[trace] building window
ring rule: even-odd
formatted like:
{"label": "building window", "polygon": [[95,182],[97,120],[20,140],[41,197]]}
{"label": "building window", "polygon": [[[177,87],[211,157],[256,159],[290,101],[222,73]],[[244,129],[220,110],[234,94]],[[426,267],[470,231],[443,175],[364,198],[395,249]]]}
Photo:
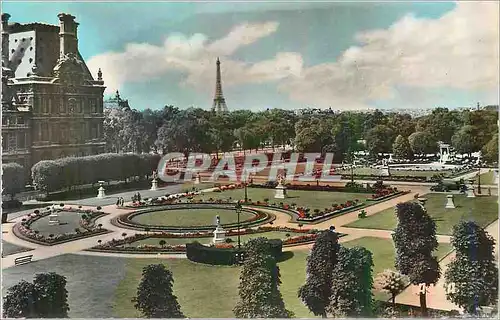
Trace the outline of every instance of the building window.
{"label": "building window", "polygon": [[18,132],[17,143],[18,148],[23,149],[26,147],[25,137],[26,137],[24,132],[20,132],[19,134]]}
{"label": "building window", "polygon": [[21,116],[20,115],[17,119],[17,124],[23,125],[24,123],[24,118]]}
{"label": "building window", "polygon": [[12,151],[16,150],[16,147],[17,143],[15,134],[9,133],[8,136],[8,145],[7,149],[10,151]]}
{"label": "building window", "polygon": [[7,134],[2,134],[2,150],[5,151],[7,150],[7,138],[8,140]]}
{"label": "building window", "polygon": [[60,101],[60,113],[65,113],[65,107],[64,102],[65,102],[64,98],[61,98]]}
{"label": "building window", "polygon": [[49,139],[48,125],[47,123],[43,123],[42,126],[42,141],[48,141]]}
{"label": "building window", "polygon": [[70,114],[75,112],[76,99],[72,98],[68,99],[68,113],[70,113]]}
{"label": "building window", "polygon": [[93,124],[92,123],[91,139],[96,139],[98,134],[98,130],[97,125]]}
{"label": "building window", "polygon": [[92,98],[91,100],[90,98],[90,109],[91,113],[96,113],[97,111],[96,100]]}
{"label": "building window", "polygon": [[6,125],[5,126],[9,124],[9,120],[8,117],[2,117],[2,125]]}

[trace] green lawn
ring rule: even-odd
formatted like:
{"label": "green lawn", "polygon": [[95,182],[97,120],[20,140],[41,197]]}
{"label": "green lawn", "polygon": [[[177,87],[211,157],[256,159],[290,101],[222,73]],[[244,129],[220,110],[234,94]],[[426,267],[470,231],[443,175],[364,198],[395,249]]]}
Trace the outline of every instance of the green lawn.
{"label": "green lawn", "polygon": [[23,252],[31,251],[32,249],[24,247],[19,246],[2,240],[2,257],[18,253]]}
{"label": "green lawn", "polygon": [[[177,296],[183,312],[187,316],[193,318],[207,318],[211,317],[224,318],[234,317],[232,310],[238,299],[239,267],[231,267],[211,266],[193,263],[185,259],[171,259],[167,260],[149,259],[128,259],[126,269],[126,274],[116,290],[113,311],[115,317],[140,317],[130,301],[135,294],[137,286],[141,277],[141,270],[145,265],[163,262],[172,272],[175,280],[174,291]],[[279,263],[282,283],[280,289],[288,309],[294,312],[296,317],[313,317],[298,298],[297,293],[299,287],[304,284],[306,276],[306,258],[308,254],[307,250],[287,251],[285,255],[293,257]],[[348,247],[359,246],[364,246],[373,253],[374,265],[373,276],[387,268],[394,268],[394,248],[391,240],[366,237],[343,244]],[[437,253],[439,258],[449,252],[450,245],[441,244]],[[376,297],[385,299],[389,297],[376,292]]]}
{"label": "green lawn", "polygon": [[67,212],[63,211],[58,213],[59,216],[58,219],[61,223],[58,225],[49,225],[49,216],[42,217],[31,224],[31,229],[34,230],[39,231],[39,233],[45,236],[52,234],[56,235],[66,233],[74,233],[76,228],[83,229],[79,223],[81,218],[81,214],[76,212]]}
{"label": "green lawn", "polygon": [[[134,242],[129,245],[133,246],[137,246],[146,244],[149,245],[159,245],[159,241],[165,240],[167,245],[176,245],[189,243],[197,241],[203,244],[207,244],[212,243],[212,237],[194,238],[155,238],[151,238],[145,239]],[[283,240],[287,238],[287,233],[292,237],[294,236],[305,235],[302,233],[289,232],[275,231],[274,231],[260,233],[240,235],[240,239],[241,243],[244,243],[250,239],[260,237],[265,237],[269,239],[281,239]],[[233,236],[229,237],[226,237],[232,239],[234,244],[238,243],[237,242],[237,236]]]}
{"label": "green lawn", "polygon": [[[391,175],[398,176],[404,176],[427,177],[432,177],[433,175],[441,173],[445,175],[445,177],[451,175],[451,170],[441,170],[435,171],[427,170],[429,171],[406,170],[402,170],[390,169]],[[354,174],[361,175],[380,175],[381,171],[380,169],[375,169],[367,167],[360,168],[354,168]],[[337,169],[337,172],[341,174],[350,175],[352,171],[348,169],[346,170]]]}
{"label": "green lawn", "polygon": [[[319,191],[287,190],[288,198],[284,199],[274,199],[275,191],[274,189],[255,188],[248,188],[248,198],[253,201],[263,201],[267,198],[270,203],[278,203],[282,202],[287,204],[296,203],[298,206],[307,207],[313,210],[317,208],[321,210],[332,207],[332,204],[344,203],[350,200],[358,199],[362,201],[371,197],[372,194]],[[222,199],[237,200],[244,199],[244,189],[236,189],[219,192],[209,193],[195,197],[195,199],[199,199],[208,200],[209,198],[218,199]]]}
{"label": "green lawn", "polygon": [[[235,211],[230,209],[200,208],[194,209],[186,209],[164,210],[149,212],[135,216],[131,220],[137,223],[148,225],[177,226],[181,227],[215,225],[216,223],[216,215],[220,215],[221,224],[223,225],[237,222],[237,215]],[[240,212],[240,221],[244,221],[252,218],[254,214],[244,211]]]}
{"label": "green lawn", "polygon": [[[496,184],[494,180],[494,178],[493,171],[488,171],[490,172],[482,173],[480,176],[481,184],[484,185],[492,185]],[[477,185],[478,177],[475,178],[476,183]]]}
{"label": "green lawn", "polygon": [[[424,196],[429,200],[426,203],[426,208],[430,216],[436,221],[437,229],[437,234],[450,235],[452,231],[453,226],[457,224],[459,221],[468,219],[476,221],[480,226],[484,227],[498,219],[498,208],[497,197],[491,196],[468,198],[464,195],[455,195],[454,201],[456,209],[445,209],[446,199],[446,194],[428,194]],[[345,226],[348,227],[391,230],[395,229],[397,222],[394,208],[390,208],[367,218],[358,220]]]}

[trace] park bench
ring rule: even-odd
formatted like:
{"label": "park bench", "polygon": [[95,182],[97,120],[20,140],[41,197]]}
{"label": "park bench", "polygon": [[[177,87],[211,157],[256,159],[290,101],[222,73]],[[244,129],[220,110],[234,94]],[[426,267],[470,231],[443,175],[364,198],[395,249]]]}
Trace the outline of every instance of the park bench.
{"label": "park bench", "polygon": [[26,264],[32,262],[33,255],[29,255],[25,256],[19,257],[14,260],[14,262],[16,266]]}

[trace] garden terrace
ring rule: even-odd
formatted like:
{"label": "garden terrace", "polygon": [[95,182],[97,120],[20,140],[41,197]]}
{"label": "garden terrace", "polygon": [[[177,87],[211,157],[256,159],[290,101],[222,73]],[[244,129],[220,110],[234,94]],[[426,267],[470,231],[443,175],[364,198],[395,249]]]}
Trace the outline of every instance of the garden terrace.
{"label": "garden terrace", "polygon": [[62,204],[56,211],[58,215],[59,224],[49,224],[49,217],[52,212],[49,208],[42,210],[36,210],[20,223],[16,224],[13,229],[15,235],[25,240],[45,245],[53,245],[109,232],[109,230],[103,229],[101,225],[95,225],[95,220],[105,215],[105,213],[88,209],[84,210],[70,207],[65,207]]}
{"label": "garden terrace", "polygon": [[[212,231],[216,225],[216,215],[220,215],[221,224],[225,229],[236,228],[238,215],[235,210],[235,203],[178,203],[169,205],[136,211],[122,215],[111,221],[118,226],[136,230],[167,231],[181,232],[196,231]],[[243,207],[240,216],[240,224],[242,228],[260,225],[272,221],[275,217],[262,211]]]}
{"label": "garden terrace", "polygon": [[[450,235],[452,231],[453,226],[462,220],[472,220],[484,227],[495,221],[498,217],[498,205],[496,196],[483,196],[472,198],[468,198],[464,195],[455,195],[454,200],[456,209],[445,209],[445,205],[447,201],[447,194],[438,194],[434,193],[425,195],[427,199],[425,206],[429,215],[435,220],[437,228],[437,234]],[[397,218],[395,212],[395,208],[390,208],[363,219],[360,219],[345,226],[347,227],[371,229],[375,229],[394,230],[397,224]]]}

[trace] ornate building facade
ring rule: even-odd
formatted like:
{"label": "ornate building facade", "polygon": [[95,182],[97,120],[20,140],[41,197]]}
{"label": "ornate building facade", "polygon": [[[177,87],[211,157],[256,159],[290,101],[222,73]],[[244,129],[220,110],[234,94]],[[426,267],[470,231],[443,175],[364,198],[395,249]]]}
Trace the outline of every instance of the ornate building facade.
{"label": "ornate building facade", "polygon": [[41,160],[54,159],[70,156],[86,156],[104,152],[105,143],[103,137],[103,93],[105,88],[100,69],[95,81],[78,50],[77,28],[79,24],[75,21],[75,17],[68,14],[58,14],[60,26],[37,23],[23,24],[9,24],[9,14],[2,14],[2,162],[19,162],[28,172],[32,165]]}

